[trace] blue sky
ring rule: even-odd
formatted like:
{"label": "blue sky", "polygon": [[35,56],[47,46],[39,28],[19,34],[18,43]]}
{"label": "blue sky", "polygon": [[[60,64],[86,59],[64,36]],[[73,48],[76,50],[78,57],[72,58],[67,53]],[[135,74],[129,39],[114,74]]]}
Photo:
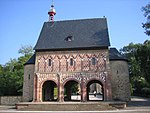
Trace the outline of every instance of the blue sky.
{"label": "blue sky", "polygon": [[[141,11],[141,7],[149,3],[149,0],[54,0],[55,10],[56,8],[56,13],[55,20],[66,20],[77,19],[96,18],[100,18],[106,15],[108,25],[110,41],[111,41],[111,46],[119,49],[126,45],[127,45],[131,42],[136,43],[143,43],[145,40],[150,38],[144,34],[144,30],[142,27],[142,22],[146,22],[146,18],[143,16],[143,12]],[[18,58],[19,56],[18,51],[22,46],[27,45],[32,45],[34,48],[44,22],[48,21],[48,17],[47,13],[51,6],[52,0],[0,0],[0,12],[1,10],[0,17],[0,64],[4,64],[10,60],[10,58]]]}

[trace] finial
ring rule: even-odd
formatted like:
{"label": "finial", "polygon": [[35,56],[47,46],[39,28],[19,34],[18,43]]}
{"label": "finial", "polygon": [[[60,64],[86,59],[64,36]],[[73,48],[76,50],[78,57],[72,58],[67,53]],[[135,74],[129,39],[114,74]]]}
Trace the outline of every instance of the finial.
{"label": "finial", "polygon": [[56,15],[56,12],[54,8],[54,4],[53,0],[52,1],[52,3],[51,8],[48,13],[49,15],[49,21],[55,22],[54,21],[54,15]]}

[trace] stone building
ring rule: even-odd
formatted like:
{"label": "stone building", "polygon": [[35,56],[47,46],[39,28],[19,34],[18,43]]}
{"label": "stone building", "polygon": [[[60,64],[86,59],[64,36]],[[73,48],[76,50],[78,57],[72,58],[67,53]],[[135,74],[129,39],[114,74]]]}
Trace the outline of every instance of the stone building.
{"label": "stone building", "polygon": [[106,101],[111,100],[117,100],[130,101],[130,90],[129,79],[128,64],[127,59],[122,56],[117,50],[116,48],[109,48],[110,44],[108,32],[107,22],[106,18],[82,19],[77,20],[55,21],[53,19],[53,14],[50,22],[45,22],[42,29],[37,42],[34,48],[35,54],[28,60],[24,66],[24,73],[23,96],[23,101],[32,101],[36,102],[51,101],[58,101],[60,102],[74,100],[74,96],[76,100],[83,101],[81,102],[92,100],[93,91],[96,90],[97,95],[100,95],[96,99],[102,98],[100,100]]}

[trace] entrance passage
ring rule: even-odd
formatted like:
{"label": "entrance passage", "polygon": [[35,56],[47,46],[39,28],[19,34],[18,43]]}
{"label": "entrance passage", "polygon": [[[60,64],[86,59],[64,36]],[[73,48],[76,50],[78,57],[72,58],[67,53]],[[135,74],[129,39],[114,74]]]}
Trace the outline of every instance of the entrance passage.
{"label": "entrance passage", "polygon": [[103,101],[104,99],[104,90],[103,86],[101,82],[97,80],[94,80],[90,81],[87,85],[87,100],[90,101]]}
{"label": "entrance passage", "polygon": [[73,80],[69,81],[64,85],[64,101],[80,101],[81,100],[80,91],[80,85],[78,84],[79,83]]}
{"label": "entrance passage", "polygon": [[48,81],[44,82],[42,89],[42,100],[45,101],[57,101],[58,97],[58,88],[55,82],[53,81]]}

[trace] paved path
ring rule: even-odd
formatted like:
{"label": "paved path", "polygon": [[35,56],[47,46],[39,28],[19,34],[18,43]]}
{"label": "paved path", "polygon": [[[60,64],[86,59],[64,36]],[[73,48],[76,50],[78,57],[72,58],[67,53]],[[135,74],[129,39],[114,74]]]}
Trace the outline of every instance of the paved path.
{"label": "paved path", "polygon": [[116,110],[112,111],[114,110],[106,111],[16,111],[12,110],[6,111],[8,110],[3,111],[5,110],[1,111],[0,112],[1,113],[150,113],[150,109],[139,109],[141,110],[137,109],[139,110]]}
{"label": "paved path", "polygon": [[16,111],[16,109],[14,109],[14,106],[0,106],[0,113],[150,113],[150,98],[134,97],[130,100],[132,101],[128,103],[127,108],[126,108],[122,110],[118,110],[104,111]]}
{"label": "paved path", "polygon": [[131,107],[150,107],[150,98],[136,97],[135,96],[131,98],[131,102],[128,103],[128,106]]}

